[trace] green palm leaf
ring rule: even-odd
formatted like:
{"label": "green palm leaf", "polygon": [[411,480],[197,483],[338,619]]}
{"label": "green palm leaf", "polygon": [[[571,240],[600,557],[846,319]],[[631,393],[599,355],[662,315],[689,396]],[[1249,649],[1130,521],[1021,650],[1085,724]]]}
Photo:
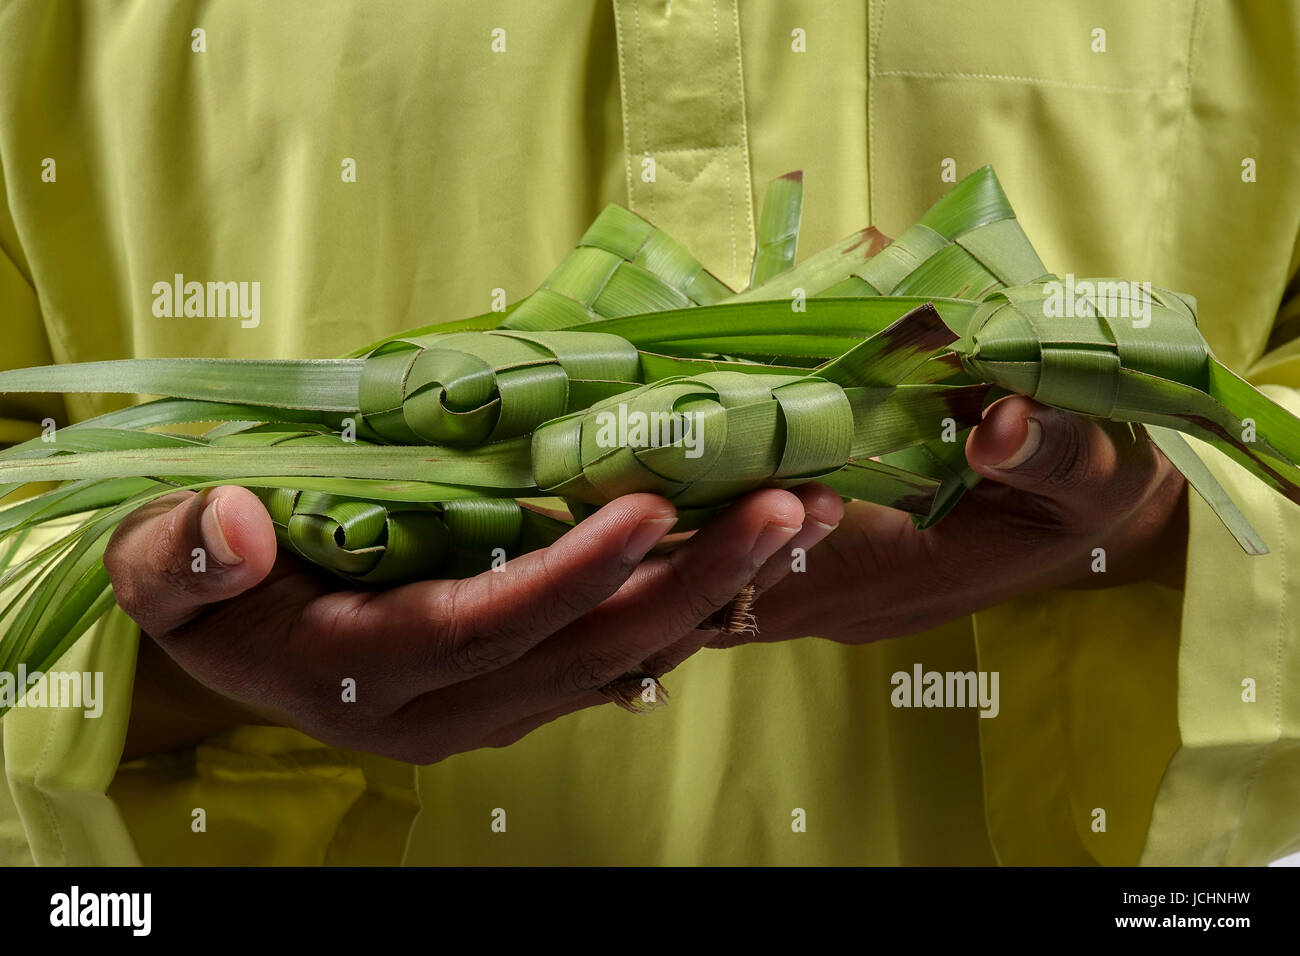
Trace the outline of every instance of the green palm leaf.
{"label": "green palm leaf", "polygon": [[[103,392],[163,396],[0,451],[0,499],[36,482],[62,482],[52,491],[0,508],[0,656],[5,664],[47,669],[113,601],[101,557],[112,528],[138,506],[174,491],[237,484],[253,488],[266,503],[282,546],[360,586],[478,572],[494,559],[546,546],[571,525],[521,506],[519,499],[562,496],[576,517],[622,493],[651,490],[672,498],[687,529],[750,488],[824,480],[842,494],[910,511],[922,528],[938,522],[979,479],[964,460],[964,438],[992,397],[1015,392],[1076,413],[1142,425],[1248,552],[1263,553],[1266,545],[1178,432],[1204,439],[1287,497],[1300,502],[1300,422],[1216,361],[1195,326],[1195,301],[1164,289],[1094,297],[1095,313],[1067,316],[1054,309],[1055,281],[1038,259],[991,168],[971,174],[894,241],[869,228],[795,264],[802,206],[802,174],[781,176],[766,191],[749,288],[738,295],[710,274],[685,248],[630,211],[610,205],[536,292],[505,310],[394,334],[337,360],[151,359],[0,371],[0,392]],[[16,545],[45,522],[77,520],[62,537],[19,554]],[[202,436],[166,432],[197,423],[213,426]],[[1149,322],[1131,322],[1132,309],[1147,310]]]}

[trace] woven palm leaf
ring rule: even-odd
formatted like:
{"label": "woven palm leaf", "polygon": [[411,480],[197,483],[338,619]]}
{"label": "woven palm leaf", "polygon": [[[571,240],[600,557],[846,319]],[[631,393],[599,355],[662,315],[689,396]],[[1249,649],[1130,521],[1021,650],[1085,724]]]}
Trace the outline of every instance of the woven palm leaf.
{"label": "woven palm leaf", "polygon": [[[133,509],[170,492],[233,483],[254,488],[267,505],[282,544],[302,557],[362,586],[479,571],[496,555],[512,556],[554,541],[569,524],[520,506],[519,500],[563,498],[576,518],[623,493],[651,490],[671,498],[688,528],[751,488],[824,480],[842,494],[909,510],[923,526],[939,520],[977,479],[964,460],[964,436],[992,397],[1016,392],[1079,414],[1144,426],[1249,552],[1266,546],[1178,433],[1203,438],[1291,499],[1300,500],[1300,423],[1215,360],[1196,328],[1193,300],[1161,289],[1098,300],[1095,314],[1066,318],[1053,312],[1051,282],[990,168],[969,176],[896,241],[867,229],[795,265],[804,182],[792,173],[771,184],[760,220],[750,290],[735,295],[654,225],[616,206],[608,207],[538,291],[506,311],[399,333],[337,360],[158,359],[92,363],[0,372],[0,392],[110,392],[164,396],[0,451],[0,498],[34,482],[61,482],[53,491],[0,508],[0,620],[8,621],[0,658],[47,668],[112,602],[101,556],[109,533]],[[55,519],[70,522],[66,534],[18,554],[12,543]],[[205,435],[168,433],[167,427],[211,423]],[[1151,320],[1137,325],[1127,315],[1139,309]]]}

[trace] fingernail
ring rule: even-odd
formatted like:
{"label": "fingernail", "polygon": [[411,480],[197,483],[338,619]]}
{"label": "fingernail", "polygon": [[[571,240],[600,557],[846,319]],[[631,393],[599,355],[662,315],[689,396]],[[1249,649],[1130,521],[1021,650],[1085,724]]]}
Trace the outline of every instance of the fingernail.
{"label": "fingernail", "polygon": [[823,522],[816,518],[808,517],[806,522],[810,522],[823,532],[828,535],[833,532],[839,527],[838,523],[834,524],[830,524]]}
{"label": "fingernail", "polygon": [[220,510],[222,499],[218,497],[209,497],[205,503],[201,514],[200,525],[201,534],[205,548],[209,554],[218,564],[228,567],[242,563],[243,558],[235,552],[229,543],[222,528],[220,520]]}
{"label": "fingernail", "polygon": [[674,516],[665,518],[653,518],[643,519],[631,533],[625,543],[624,552],[625,559],[630,563],[640,561],[651,548],[670,531],[678,519]]}
{"label": "fingernail", "polygon": [[798,527],[789,527],[773,522],[768,522],[758,536],[752,549],[752,554],[758,564],[763,563],[783,545],[802,529]]}
{"label": "fingernail", "polygon": [[1019,466],[1031,457],[1041,444],[1042,436],[1042,429],[1040,424],[1035,418],[1028,418],[1025,437],[1018,449],[1007,458],[993,466],[1000,470],[1010,470]]}

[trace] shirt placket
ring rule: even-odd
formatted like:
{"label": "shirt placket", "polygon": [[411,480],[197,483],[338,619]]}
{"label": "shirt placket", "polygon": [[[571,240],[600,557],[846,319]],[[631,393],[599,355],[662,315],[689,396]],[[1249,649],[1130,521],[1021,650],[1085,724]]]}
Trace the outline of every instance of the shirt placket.
{"label": "shirt placket", "polygon": [[754,219],[737,0],[614,0],[618,46],[629,207],[686,245],[707,268],[734,289],[745,286],[754,244]]}

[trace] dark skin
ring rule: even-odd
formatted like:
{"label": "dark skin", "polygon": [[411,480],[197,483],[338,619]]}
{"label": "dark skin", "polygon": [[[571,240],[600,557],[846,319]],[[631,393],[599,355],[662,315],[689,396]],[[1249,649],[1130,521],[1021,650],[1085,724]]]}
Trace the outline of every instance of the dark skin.
{"label": "dark skin", "polygon": [[[671,503],[654,495],[630,495],[613,502],[553,545],[466,580],[416,582],[385,591],[344,590],[331,578],[278,551],[271,522],[259,499],[243,488],[225,487],[203,496],[180,492],[138,510],[115,532],[104,558],[119,603],[144,631],[125,755],[126,759],[177,747],[238,724],[265,723],[295,727],[327,743],[423,764],[466,750],[507,744],[560,715],[607,702],[596,690],[647,660],[662,673],[713,636],[696,626],[728,603],[772,558],[779,576],[786,547],[813,547],[840,517],[840,500],[825,488],[757,491],[734,504],[670,554],[647,556],[676,520]],[[193,548],[207,551],[207,571],[191,571]],[[356,701],[343,701],[345,679],[356,681]]]}
{"label": "dark skin", "polygon": [[[563,714],[608,703],[595,689],[640,664],[660,675],[704,646],[725,647],[748,641],[781,641],[813,634],[851,644],[911,634],[1021,595],[1059,587],[1102,587],[1147,580],[1181,588],[1187,536],[1185,482],[1139,430],[1095,423],[1015,396],[992,405],[966,445],[968,461],[985,479],[937,527],[920,533],[902,512],[858,501],[845,505],[825,486],[753,492],[669,553],[650,553],[672,524],[672,505],[653,495],[631,495],[610,504],[552,546],[467,581],[419,582],[384,592],[338,590],[332,581],[277,551],[269,517],[251,492],[225,487],[205,496],[175,495],[140,510],[113,535],[105,559],[119,602],[144,630],[125,758],[177,747],[244,722],[292,726],[328,743],[426,764],[481,746],[504,746]],[[760,589],[758,634],[730,635],[698,627],[750,581]],[[200,545],[210,553],[207,574],[189,573],[190,550]],[[357,680],[357,703],[340,704],[340,680]],[[793,548],[808,552],[806,573],[790,574]],[[1107,574],[1090,571],[1095,547],[1106,549]]]}
{"label": "dark skin", "polygon": [[[710,646],[725,647],[745,640],[778,641],[813,634],[851,644],[915,633],[1020,596],[1055,588],[1099,588],[1148,581],[1182,589],[1188,535],[1186,482],[1144,434],[1125,425],[1094,422],[1013,395],[992,405],[967,442],[967,459],[983,479],[945,519],[922,532],[901,512],[857,500],[848,504],[841,526],[809,558],[809,570],[774,583],[759,602],[760,633],[749,637],[719,636]],[[1106,573],[1093,572],[1093,548],[1106,551]]]}

